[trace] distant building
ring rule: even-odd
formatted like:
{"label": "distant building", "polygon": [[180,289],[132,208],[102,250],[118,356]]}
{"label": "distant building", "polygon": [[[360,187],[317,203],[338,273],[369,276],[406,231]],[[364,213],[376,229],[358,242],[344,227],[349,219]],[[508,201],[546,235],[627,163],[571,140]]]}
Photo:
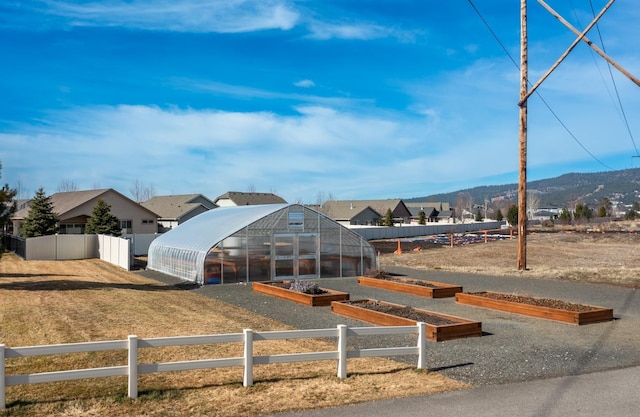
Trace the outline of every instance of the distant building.
{"label": "distant building", "polygon": [[328,201],[323,204],[310,206],[312,208],[322,213],[328,217],[344,226],[355,225],[378,225],[382,215],[369,206],[357,201]]}
{"label": "distant building", "polygon": [[427,218],[427,222],[452,222],[454,217],[454,211],[450,208],[450,204],[447,202],[435,202],[431,201],[427,202],[415,202],[405,203],[405,204],[412,214],[412,218],[411,223],[417,223],[417,220],[420,210],[424,211]]}
{"label": "distant building", "polygon": [[237,206],[251,205],[274,204],[286,204],[287,202],[280,197],[272,193],[248,192],[238,192],[230,191],[221,195],[214,200],[214,203],[218,206],[222,207]]}
{"label": "distant building", "polygon": [[[328,201],[319,206],[314,206],[319,211],[342,224],[349,224],[353,225],[360,224],[372,224],[376,213],[380,219],[386,215],[387,210],[391,211],[394,224],[410,224],[411,212],[401,199],[384,199],[382,200],[338,200]],[[372,211],[366,212],[367,207]]]}
{"label": "distant building", "polygon": [[164,232],[171,229],[203,212],[219,207],[214,202],[201,194],[186,194],[180,195],[156,196],[142,203],[142,206],[158,214],[158,232]]}
{"label": "distant building", "polygon": [[[100,198],[111,207],[111,214],[117,217],[123,234],[141,233],[157,233],[157,221],[158,215],[150,209],[144,207],[132,200],[112,189],[97,189],[95,190],[77,191],[56,193],[50,196],[54,211],[58,217],[59,234],[84,234],[87,220],[92,214],[94,208]],[[11,218],[13,225],[13,234],[18,235],[23,222],[29,213],[31,200],[27,202],[22,202],[19,209]]]}

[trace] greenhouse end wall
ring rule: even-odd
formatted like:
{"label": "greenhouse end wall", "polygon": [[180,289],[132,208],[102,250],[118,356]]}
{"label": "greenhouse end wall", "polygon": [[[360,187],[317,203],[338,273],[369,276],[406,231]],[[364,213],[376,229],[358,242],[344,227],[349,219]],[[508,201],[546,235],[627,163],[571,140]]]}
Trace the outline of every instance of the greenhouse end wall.
{"label": "greenhouse end wall", "polygon": [[364,238],[315,210],[298,204],[274,204],[259,206],[222,207],[200,214],[154,240],[149,249],[148,268],[186,280],[202,284],[229,283],[274,280],[353,276],[362,274],[368,269],[376,266],[375,250]]}

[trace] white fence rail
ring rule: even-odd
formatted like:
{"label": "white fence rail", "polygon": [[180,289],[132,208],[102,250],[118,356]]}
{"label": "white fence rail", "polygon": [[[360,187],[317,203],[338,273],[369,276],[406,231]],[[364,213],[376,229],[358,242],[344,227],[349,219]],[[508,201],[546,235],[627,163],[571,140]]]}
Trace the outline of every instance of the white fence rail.
{"label": "white fence rail", "polygon": [[[243,333],[138,339],[136,335],[130,335],[127,340],[119,340],[9,348],[0,343],[0,410],[6,409],[6,387],[10,386],[128,375],[128,398],[138,398],[138,374],[244,366],[243,383],[245,387],[253,385],[253,365],[330,360],[337,360],[338,364],[337,374],[339,378],[347,378],[347,358],[382,357],[408,355],[418,355],[417,368],[422,369],[426,367],[426,324],[418,322],[416,326],[366,327],[348,327],[340,324],[334,329],[315,329],[307,330],[255,332],[246,328]],[[14,375],[5,375],[6,359],[23,357],[62,354],[104,351],[110,350],[128,350],[128,365]],[[148,348],[242,342],[244,346],[242,357],[211,359],[143,364],[138,364],[138,349]],[[260,341],[309,338],[337,338],[337,349],[330,351],[253,356],[253,342]],[[417,342],[416,346],[360,349],[348,350],[347,337],[401,334],[417,334]]]}

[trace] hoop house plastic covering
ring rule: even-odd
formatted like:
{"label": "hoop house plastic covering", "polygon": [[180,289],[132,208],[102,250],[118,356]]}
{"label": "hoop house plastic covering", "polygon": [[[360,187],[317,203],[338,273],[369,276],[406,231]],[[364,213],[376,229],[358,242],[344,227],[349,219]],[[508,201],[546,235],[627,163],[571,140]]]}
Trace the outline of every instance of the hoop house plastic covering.
{"label": "hoop house plastic covering", "polygon": [[242,282],[302,278],[336,277],[362,275],[366,269],[376,265],[375,250],[364,238],[315,210],[296,204],[269,204],[260,205],[217,208],[198,215],[154,240],[149,248],[148,268],[200,284]]}

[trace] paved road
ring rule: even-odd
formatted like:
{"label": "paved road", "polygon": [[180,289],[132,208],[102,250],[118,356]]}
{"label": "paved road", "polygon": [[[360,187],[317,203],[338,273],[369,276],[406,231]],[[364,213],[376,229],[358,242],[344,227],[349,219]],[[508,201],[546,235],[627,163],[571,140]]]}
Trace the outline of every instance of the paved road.
{"label": "paved road", "polygon": [[371,402],[350,406],[336,408],[277,414],[277,417],[386,417],[390,416],[413,417],[435,416],[444,417],[472,416],[477,417],[617,417],[637,417],[640,413],[640,367],[633,367],[603,372],[501,385],[493,385],[473,389],[426,396]]}

